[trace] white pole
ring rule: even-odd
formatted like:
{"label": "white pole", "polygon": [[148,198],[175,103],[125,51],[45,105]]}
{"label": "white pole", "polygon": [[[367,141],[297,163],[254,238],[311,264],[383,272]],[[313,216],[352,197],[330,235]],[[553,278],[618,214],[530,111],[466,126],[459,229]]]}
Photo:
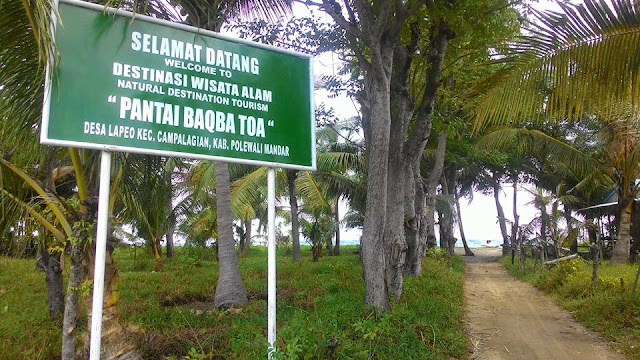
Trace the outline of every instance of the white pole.
{"label": "white pole", "polygon": [[95,267],[94,276],[91,325],[90,352],[90,360],[100,360],[102,316],[104,289],[104,282],[106,251],[106,244],[108,225],[108,209],[110,186],[111,152],[102,150],[101,155],[100,182],[98,210],[96,244]]}
{"label": "white pole", "polygon": [[275,230],[275,169],[269,167],[267,171],[268,179],[268,341],[269,345],[268,354],[268,359],[272,359],[275,351],[276,331],[276,253]]}

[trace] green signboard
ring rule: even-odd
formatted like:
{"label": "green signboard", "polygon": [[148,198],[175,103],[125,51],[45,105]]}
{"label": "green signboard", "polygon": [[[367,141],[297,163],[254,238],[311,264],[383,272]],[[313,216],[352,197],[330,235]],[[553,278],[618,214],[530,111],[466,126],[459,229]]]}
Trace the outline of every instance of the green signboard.
{"label": "green signboard", "polygon": [[211,159],[299,169],[315,169],[314,113],[312,99],[312,60],[310,56],[224,36],[208,31],[83,2],[66,0],[59,3],[60,20],[55,36],[60,56],[57,67],[52,71],[50,92],[45,100],[41,142],[48,144],[160,155]]}

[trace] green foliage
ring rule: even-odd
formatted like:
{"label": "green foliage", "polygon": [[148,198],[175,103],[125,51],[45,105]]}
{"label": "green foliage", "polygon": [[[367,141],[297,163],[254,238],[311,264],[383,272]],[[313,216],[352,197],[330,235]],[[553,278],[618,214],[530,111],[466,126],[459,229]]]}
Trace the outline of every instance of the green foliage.
{"label": "green foliage", "polygon": [[614,342],[615,346],[632,359],[640,357],[640,299],[639,294],[631,295],[631,289],[638,265],[619,264],[611,265],[607,262],[601,264],[598,273],[599,277],[595,285],[591,286],[592,263],[578,259],[562,262],[544,271],[534,270],[534,260],[528,259],[524,269],[518,269],[517,265],[511,265],[509,256],[501,259],[507,270],[517,277],[533,284],[542,290],[550,294],[558,305],[572,312],[576,319],[591,329],[600,332],[606,339]]}
{"label": "green foliage", "polygon": [[[381,317],[363,312],[364,285],[360,278],[361,270],[355,246],[343,246],[341,256],[327,257],[312,263],[309,247],[303,247],[303,260],[295,263],[282,254],[278,253],[278,338],[276,359],[444,359],[465,357],[467,342],[462,326],[463,306],[463,262],[444,254],[430,255],[425,260],[423,278],[406,278],[405,295],[401,302],[393,303],[391,311]],[[240,311],[220,311],[213,308],[211,299],[217,275],[215,260],[211,253],[189,254],[187,249],[177,248],[176,257],[168,260],[163,272],[135,271],[140,262],[152,264],[153,260],[148,253],[134,255],[133,250],[118,248],[115,254],[121,274],[119,288],[121,295],[119,306],[123,321],[138,329],[135,339],[144,358],[166,358],[211,359],[222,358],[255,359],[266,357],[266,248],[253,247],[247,255],[239,259],[239,265],[251,302]],[[0,358],[34,358],[39,356],[22,353],[27,350],[46,358],[55,357],[60,348],[57,324],[48,320],[43,274],[32,270],[32,261],[0,258],[0,345],[5,351]]]}

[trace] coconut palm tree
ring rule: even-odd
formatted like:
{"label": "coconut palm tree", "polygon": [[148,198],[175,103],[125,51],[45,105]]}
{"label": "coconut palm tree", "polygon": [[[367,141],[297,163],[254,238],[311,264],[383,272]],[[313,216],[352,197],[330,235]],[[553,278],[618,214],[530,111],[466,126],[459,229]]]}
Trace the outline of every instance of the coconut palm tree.
{"label": "coconut palm tree", "polygon": [[[640,43],[636,40],[640,31],[640,4],[630,0],[611,2],[587,0],[582,4],[559,3],[562,12],[536,12],[537,22],[530,24],[529,33],[511,45],[508,52],[498,62],[504,64],[504,68],[476,87],[473,93],[478,99],[478,105],[474,108],[476,128],[527,120],[553,120],[572,119],[583,121],[594,116],[605,124],[617,123],[633,114],[633,122],[637,122],[638,104],[638,94],[640,87],[640,72],[637,65],[640,61]],[[628,258],[629,241],[628,230],[624,229],[619,235],[618,246],[619,255],[614,255],[614,262]],[[623,166],[619,169],[624,172],[617,183],[628,194],[636,175]],[[620,218],[625,221],[625,229],[630,217],[626,204],[629,198],[626,194],[621,200]],[[628,164],[634,159],[633,151],[624,151],[622,163]]]}
{"label": "coconut palm tree", "polygon": [[[300,197],[306,210],[313,209],[327,211],[335,217],[338,199],[342,197],[357,201],[363,196],[357,183],[347,172],[357,172],[364,168],[363,159],[351,145],[335,143],[324,148],[320,146],[320,151],[326,151],[318,153],[316,158],[317,172],[286,170],[276,172],[276,186],[278,195],[288,194],[291,210],[291,215],[294,261],[299,258],[299,239],[298,243],[298,255],[296,255],[295,237],[299,237],[300,225],[298,206],[298,201]],[[264,185],[266,178],[266,167],[261,167],[235,181],[232,186],[232,207],[240,212],[243,207],[264,200]],[[319,130],[319,139],[325,139],[323,130]]]}

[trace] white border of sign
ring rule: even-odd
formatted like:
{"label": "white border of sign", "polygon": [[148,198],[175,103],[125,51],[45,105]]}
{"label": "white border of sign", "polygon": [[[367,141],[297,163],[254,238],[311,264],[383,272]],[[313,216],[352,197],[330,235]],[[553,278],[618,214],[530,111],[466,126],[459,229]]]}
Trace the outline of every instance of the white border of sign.
{"label": "white border of sign", "polygon": [[304,58],[309,60],[310,94],[311,147],[312,165],[307,166],[228,157],[150,149],[111,145],[107,145],[83,142],[51,139],[47,138],[49,123],[49,113],[51,98],[52,75],[48,74],[45,85],[45,97],[43,103],[41,134],[40,140],[42,144],[95,149],[112,152],[116,151],[154,155],[219,161],[255,165],[269,167],[316,171],[315,109],[313,95],[314,91],[313,76],[313,56],[237,38],[190,26],[137,14],[126,11],[77,0],[59,0],[60,2],[97,11],[114,15],[130,17],[134,20],[144,21],[191,32],[197,34],[282,53]]}

